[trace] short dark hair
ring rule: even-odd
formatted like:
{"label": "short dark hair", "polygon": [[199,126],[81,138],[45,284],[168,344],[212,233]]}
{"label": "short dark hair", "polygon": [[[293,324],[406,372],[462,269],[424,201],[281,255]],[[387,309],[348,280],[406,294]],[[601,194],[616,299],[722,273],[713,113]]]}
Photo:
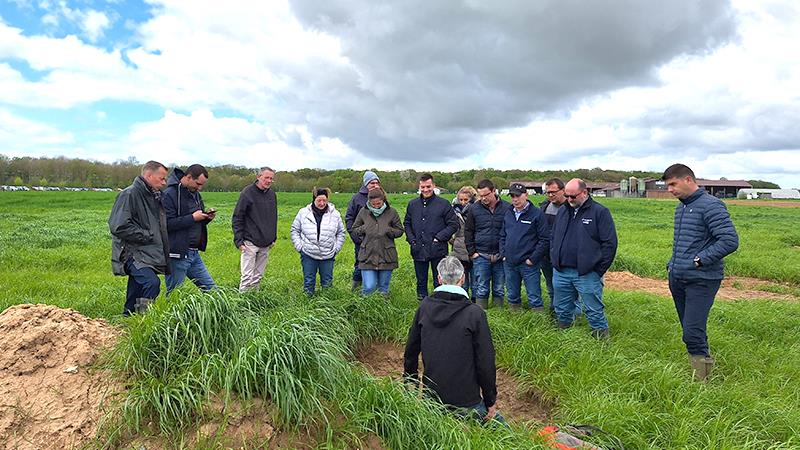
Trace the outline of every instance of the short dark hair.
{"label": "short dark hair", "polygon": [[330,189],[326,187],[320,188],[314,187],[312,191],[312,200],[317,199],[315,198],[323,194],[326,198],[330,198],[331,191]]}
{"label": "short dark hair", "polygon": [[484,189],[488,188],[492,193],[495,189],[495,187],[492,181],[488,179],[482,179],[477,185],[477,189]]}
{"label": "short dark hair", "polygon": [[268,166],[264,166],[259,169],[258,174],[260,174],[266,171],[269,171],[273,173],[274,174],[277,172],[270,167]]}
{"label": "short dark hair", "polygon": [[564,189],[565,185],[565,183],[559,178],[552,178],[548,180],[545,183],[546,186],[553,185],[555,184],[559,189]]}
{"label": "short dark hair", "polygon": [[185,175],[189,175],[192,179],[196,180],[202,175],[208,178],[209,176],[208,172],[205,167],[199,164],[193,164],[188,167],[185,172]]}
{"label": "short dark hair", "polygon": [[142,168],[141,173],[143,176],[147,172],[153,172],[157,171],[162,168],[168,171],[167,167],[161,163],[156,161],[150,160],[145,163]]}
{"label": "short dark hair", "polygon": [[419,181],[421,182],[430,180],[431,181],[433,182],[433,176],[429,173],[424,173],[419,177]]}
{"label": "short dark hair", "polygon": [[683,164],[678,163],[670,166],[665,170],[661,179],[665,181],[672,178],[678,178],[691,177],[692,180],[696,180],[695,175],[691,168]]}

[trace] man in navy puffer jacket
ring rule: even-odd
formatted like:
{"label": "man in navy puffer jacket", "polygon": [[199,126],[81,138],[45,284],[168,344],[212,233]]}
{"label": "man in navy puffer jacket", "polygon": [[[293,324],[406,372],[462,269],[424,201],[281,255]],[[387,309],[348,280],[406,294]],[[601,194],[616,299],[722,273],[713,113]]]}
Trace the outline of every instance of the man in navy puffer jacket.
{"label": "man in navy puffer jacket", "polygon": [[675,210],[673,252],[667,267],[669,274],[669,285],[683,331],[683,340],[688,351],[695,378],[700,381],[705,380],[710,374],[715,361],[710,355],[706,330],[709,313],[724,275],[723,258],[738,248],[738,236],[724,203],[698,186],[693,171],[683,164],[675,164],[666,169],[662,178],[667,184],[668,191],[680,200]]}

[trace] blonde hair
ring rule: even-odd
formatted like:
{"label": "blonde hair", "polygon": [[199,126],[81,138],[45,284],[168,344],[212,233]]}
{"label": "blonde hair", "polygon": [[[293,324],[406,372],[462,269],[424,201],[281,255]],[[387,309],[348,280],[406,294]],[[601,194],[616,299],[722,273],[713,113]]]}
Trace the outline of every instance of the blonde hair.
{"label": "blonde hair", "polygon": [[475,200],[477,196],[477,192],[475,188],[471,186],[463,186],[458,190],[457,195],[457,196],[461,194],[465,194],[469,195],[471,201]]}

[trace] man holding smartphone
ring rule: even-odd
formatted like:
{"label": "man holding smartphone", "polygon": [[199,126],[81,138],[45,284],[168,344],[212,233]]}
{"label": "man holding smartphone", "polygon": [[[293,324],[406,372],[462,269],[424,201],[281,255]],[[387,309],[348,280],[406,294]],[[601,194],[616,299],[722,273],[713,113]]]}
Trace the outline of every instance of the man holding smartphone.
{"label": "man holding smartphone", "polygon": [[169,259],[171,271],[165,278],[168,296],[172,290],[181,285],[187,276],[198,288],[205,292],[217,287],[209,273],[199,253],[206,250],[207,240],[207,224],[215,218],[216,210],[206,209],[200,193],[208,179],[208,171],[201,165],[195,164],[188,167],[184,173],[180,168],[174,168],[164,192],[164,207],[166,211],[167,225],[170,246]]}

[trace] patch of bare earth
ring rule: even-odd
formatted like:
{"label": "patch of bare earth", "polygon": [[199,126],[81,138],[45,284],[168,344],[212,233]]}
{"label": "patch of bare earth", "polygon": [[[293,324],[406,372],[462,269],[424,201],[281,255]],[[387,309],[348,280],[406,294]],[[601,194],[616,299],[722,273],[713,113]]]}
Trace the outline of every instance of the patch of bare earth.
{"label": "patch of bare earth", "polygon": [[121,391],[107,371],[93,369],[92,365],[103,349],[112,344],[118,332],[105,321],[89,319],[70,309],[63,309],[52,306],[27,304],[10,307],[0,314],[0,441],[3,447],[23,450],[52,448],[67,449],[78,447],[94,437],[99,422],[103,415],[102,406],[107,397]]}
{"label": "patch of bare earth", "polygon": [[[727,277],[723,281],[716,298],[724,300],[738,300],[761,299],[792,301],[800,301],[799,297],[793,295],[768,292],[764,289],[776,286],[776,283],[747,277]],[[608,289],[626,291],[643,291],[662,296],[671,297],[667,281],[640,277],[629,272],[606,272],[605,277],[605,283]]]}
{"label": "patch of bare earth", "polygon": [[[505,418],[511,422],[521,423],[531,421],[546,423],[553,406],[544,401],[535,391],[520,388],[522,384],[502,369],[497,369],[498,407]],[[372,342],[361,347],[356,351],[355,358],[372,374],[379,377],[388,377],[398,380],[402,379],[402,370],[404,349],[395,343]]]}

